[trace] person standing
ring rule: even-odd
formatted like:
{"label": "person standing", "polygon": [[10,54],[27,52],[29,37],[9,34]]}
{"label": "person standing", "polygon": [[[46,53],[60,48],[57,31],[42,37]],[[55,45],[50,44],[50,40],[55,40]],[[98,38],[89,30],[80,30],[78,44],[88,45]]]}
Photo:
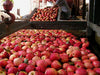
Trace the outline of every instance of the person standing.
{"label": "person standing", "polygon": [[67,2],[67,0],[56,0],[56,2],[53,0],[54,4],[53,8],[54,7],[60,7],[61,9],[61,16],[62,18],[60,19],[69,19],[71,16],[71,10]]}

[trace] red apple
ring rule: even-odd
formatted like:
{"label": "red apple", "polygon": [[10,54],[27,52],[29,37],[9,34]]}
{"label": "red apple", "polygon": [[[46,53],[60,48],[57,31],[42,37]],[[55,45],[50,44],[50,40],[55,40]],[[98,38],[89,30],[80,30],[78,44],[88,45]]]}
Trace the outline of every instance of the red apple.
{"label": "red apple", "polygon": [[18,55],[21,56],[26,56],[26,52],[24,51],[18,51]]}
{"label": "red apple", "polygon": [[18,67],[18,69],[19,71],[24,70],[26,70],[24,69],[28,66],[27,65],[26,63],[21,63]]}
{"label": "red apple", "polygon": [[28,74],[29,72],[34,70],[36,68],[32,65],[28,65],[25,69],[25,70]]}
{"label": "red apple", "polygon": [[3,59],[0,59],[0,65],[1,67],[5,67],[7,65],[7,61]]}
{"label": "red apple", "polygon": [[100,68],[94,68],[94,71],[99,75],[100,75]]}
{"label": "red apple", "polygon": [[36,60],[36,65],[39,66],[47,67],[47,65],[45,61],[46,60],[38,60],[37,62]]}
{"label": "red apple", "polygon": [[84,55],[80,58],[83,60],[90,58],[86,55]]}
{"label": "red apple", "polygon": [[73,66],[69,65],[66,69],[67,72],[75,72],[76,68],[77,67]]}
{"label": "red apple", "polygon": [[21,50],[21,47],[19,46],[15,46],[14,48],[14,52],[15,50],[16,52]]}
{"label": "red apple", "polygon": [[88,62],[85,62],[84,64],[85,68],[92,69],[93,67],[92,63]]}
{"label": "red apple", "polygon": [[62,63],[68,62],[69,58],[69,56],[65,53],[61,54],[60,53],[61,62],[64,62]]}
{"label": "red apple", "polygon": [[52,63],[50,59],[45,59],[45,61],[47,65],[48,66],[52,64],[50,63]]}
{"label": "red apple", "polygon": [[15,66],[18,66],[24,61],[20,58],[15,58],[13,61],[13,62]]}
{"label": "red apple", "polygon": [[8,74],[11,73],[12,73],[16,74],[18,70],[16,67],[10,67],[8,70]]}
{"label": "red apple", "polygon": [[45,71],[46,68],[43,66],[37,66],[36,69],[36,71],[42,72],[46,72]]}
{"label": "red apple", "polygon": [[30,75],[39,75],[39,72],[37,71],[31,71],[27,74]]}
{"label": "red apple", "polygon": [[36,61],[30,60],[29,59],[28,64],[31,65],[35,66],[36,63],[34,62]]}
{"label": "red apple", "polygon": [[50,58],[51,61],[55,60],[59,60],[60,59],[60,55],[57,53],[51,53]]}
{"label": "red apple", "polygon": [[75,75],[74,72],[67,72],[67,75]]}
{"label": "red apple", "polygon": [[20,75],[27,75],[27,72],[23,71],[21,71],[17,74]]}
{"label": "red apple", "polygon": [[83,56],[88,54],[89,53],[85,50],[81,50],[81,55]]}
{"label": "red apple", "polygon": [[75,65],[76,68],[84,68],[84,64],[81,62],[76,62]]}
{"label": "red apple", "polygon": [[14,67],[14,64],[10,63],[8,64],[7,64],[5,68],[8,69],[11,67]]}
{"label": "red apple", "polygon": [[11,56],[10,54],[9,60],[14,60],[12,59],[17,58],[17,55],[13,54]]}
{"label": "red apple", "polygon": [[71,58],[71,61],[75,63],[76,62],[82,61],[78,58],[76,57],[72,57],[74,58]]}
{"label": "red apple", "polygon": [[30,60],[34,57],[33,53],[30,53],[26,54],[26,59]]}
{"label": "red apple", "polygon": [[59,61],[55,60],[51,63],[51,67],[56,69],[60,69],[61,67],[61,63]]}
{"label": "red apple", "polygon": [[91,61],[97,61],[98,60],[97,56],[92,56],[88,59]]}
{"label": "red apple", "polygon": [[75,73],[77,74],[75,75],[87,75],[87,71],[83,68],[80,68],[76,69]]}
{"label": "red apple", "polygon": [[99,68],[100,66],[100,61],[93,61],[92,63],[95,68]]}
{"label": "red apple", "polygon": [[87,69],[87,71],[88,75],[97,75],[97,74],[94,70],[90,69]]}
{"label": "red apple", "polygon": [[90,53],[87,55],[90,59],[91,56],[95,56],[95,54],[94,53]]}
{"label": "red apple", "polygon": [[47,68],[45,72],[45,75],[57,75],[57,73],[56,69],[52,68]]}
{"label": "red apple", "polygon": [[65,69],[71,64],[68,63],[63,63],[63,69]]}
{"label": "red apple", "polygon": [[7,74],[10,75],[15,75],[17,74],[11,73]]}
{"label": "red apple", "polygon": [[56,72],[58,72],[58,75],[67,75],[67,72],[65,70],[61,69],[60,69]]}
{"label": "red apple", "polygon": [[86,59],[82,61],[84,62],[82,63],[90,63],[92,62],[88,59]]}
{"label": "red apple", "polygon": [[34,56],[32,59],[32,61],[36,62],[36,61],[40,60],[40,57],[38,56]]}

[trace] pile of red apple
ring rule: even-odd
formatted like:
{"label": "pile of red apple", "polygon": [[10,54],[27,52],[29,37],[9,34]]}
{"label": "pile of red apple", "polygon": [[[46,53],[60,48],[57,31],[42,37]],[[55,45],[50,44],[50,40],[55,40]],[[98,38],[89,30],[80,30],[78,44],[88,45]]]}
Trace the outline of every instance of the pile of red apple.
{"label": "pile of red apple", "polygon": [[0,75],[100,75],[100,62],[97,56],[88,49],[89,45],[87,38],[81,38],[79,39],[70,33],[68,33],[62,30],[38,30],[26,29],[22,29],[8,36],[1,39],[0,42]]}
{"label": "pile of red apple", "polygon": [[37,12],[34,13],[30,20],[31,21],[56,21],[57,16],[58,12],[58,7],[51,8],[49,7],[47,8],[41,9],[37,9]]}

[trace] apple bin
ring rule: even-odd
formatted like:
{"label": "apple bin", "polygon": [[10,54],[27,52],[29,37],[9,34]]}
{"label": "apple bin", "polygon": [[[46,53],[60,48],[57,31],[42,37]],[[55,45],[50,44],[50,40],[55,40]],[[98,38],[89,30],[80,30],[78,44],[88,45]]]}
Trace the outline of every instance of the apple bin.
{"label": "apple bin", "polygon": [[71,75],[69,74],[75,75],[86,75],[95,74],[99,75],[100,73],[100,63],[99,59],[96,55],[95,53],[91,52],[90,48],[89,47],[89,43],[88,39],[83,37],[81,38],[80,38],[76,36],[71,33],[66,32],[65,30],[59,29],[50,29],[52,30],[46,29],[27,29],[28,27],[27,28],[19,30],[5,37],[0,40],[0,74],[7,75],[17,75],[15,74],[22,75],[60,75]]}

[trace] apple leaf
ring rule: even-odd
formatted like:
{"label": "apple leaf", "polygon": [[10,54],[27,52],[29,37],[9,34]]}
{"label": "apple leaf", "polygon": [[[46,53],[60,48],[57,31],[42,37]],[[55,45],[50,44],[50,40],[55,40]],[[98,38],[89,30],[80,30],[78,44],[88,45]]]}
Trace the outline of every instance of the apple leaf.
{"label": "apple leaf", "polygon": [[66,44],[69,44],[69,41],[67,41]]}
{"label": "apple leaf", "polygon": [[24,56],[22,55],[19,57],[22,58]]}
{"label": "apple leaf", "polygon": [[16,75],[19,75],[19,72],[17,72]]}
{"label": "apple leaf", "polygon": [[27,64],[28,63],[28,59],[25,59],[24,62],[25,63]]}

